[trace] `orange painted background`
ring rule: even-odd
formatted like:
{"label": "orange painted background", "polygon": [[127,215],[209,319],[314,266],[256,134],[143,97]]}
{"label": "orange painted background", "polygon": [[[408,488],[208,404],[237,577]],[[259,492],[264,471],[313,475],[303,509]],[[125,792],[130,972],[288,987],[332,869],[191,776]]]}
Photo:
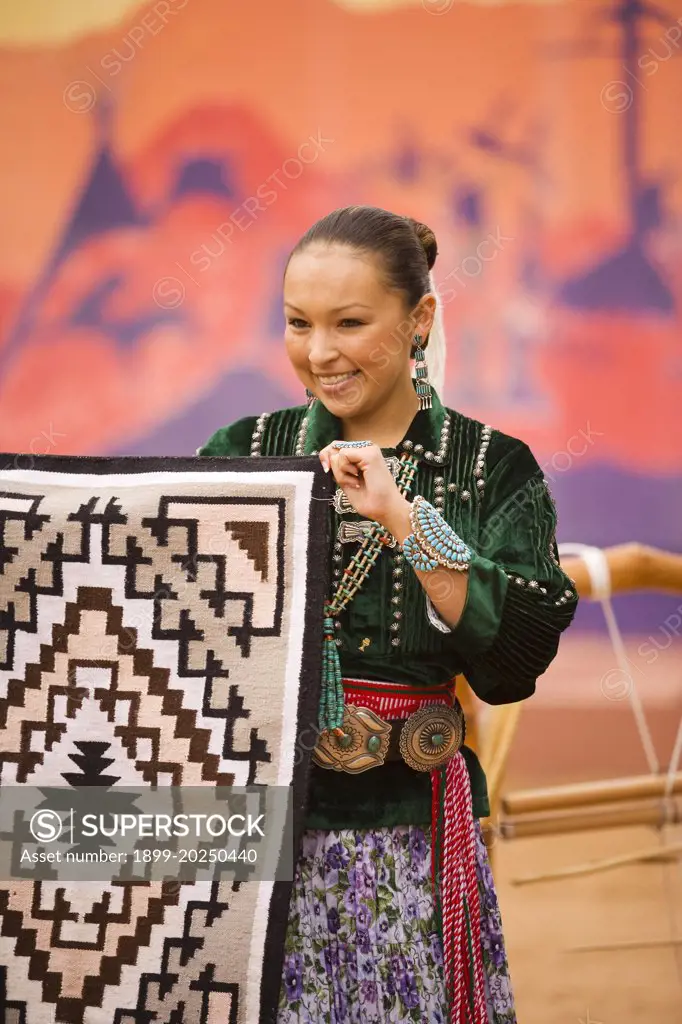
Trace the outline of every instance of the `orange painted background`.
{"label": "orange painted background", "polygon": [[303,400],[283,352],[279,286],[285,255],[310,222],[330,209],[350,203],[378,204],[420,218],[435,228],[441,252],[435,269],[449,333],[446,402],[527,440],[547,471],[560,504],[564,538],[602,543],[635,538],[679,548],[682,544],[682,164],[679,123],[682,106],[682,14],[675,0],[575,0],[517,3],[266,0],[245,4],[215,0],[117,0],[103,25],[65,0],[63,16],[35,14],[0,14],[0,259],[0,450],[59,453],[190,454],[217,426],[236,417]]}

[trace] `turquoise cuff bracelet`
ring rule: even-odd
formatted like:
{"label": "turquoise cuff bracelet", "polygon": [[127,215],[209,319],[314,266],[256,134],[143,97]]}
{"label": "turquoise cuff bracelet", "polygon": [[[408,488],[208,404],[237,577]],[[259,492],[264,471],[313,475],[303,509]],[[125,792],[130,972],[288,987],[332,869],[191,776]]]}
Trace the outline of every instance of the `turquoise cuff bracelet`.
{"label": "turquoise cuff bracelet", "polygon": [[471,550],[449,525],[440,513],[422,496],[418,495],[413,500],[410,515],[412,531],[405,539],[402,546],[404,556],[413,568],[423,571],[432,571],[440,567],[464,571],[468,569],[473,554]]}

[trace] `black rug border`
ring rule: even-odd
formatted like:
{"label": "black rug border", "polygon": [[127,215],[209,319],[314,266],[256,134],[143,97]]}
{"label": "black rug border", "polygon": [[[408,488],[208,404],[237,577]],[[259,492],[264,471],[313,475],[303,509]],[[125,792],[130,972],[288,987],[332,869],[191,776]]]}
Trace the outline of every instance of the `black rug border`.
{"label": "black rug border", "polygon": [[[309,513],[305,617],[298,709],[297,747],[302,734],[309,736],[311,728],[317,729],[322,667],[322,636],[325,603],[329,586],[329,556],[330,530],[329,503],[336,486],[332,476],[325,473],[316,457],[268,457],[260,459],[256,463],[285,464],[299,470],[306,462],[314,472]],[[264,960],[261,987],[261,1014],[258,1024],[276,1024],[282,977],[285,941],[293,881],[274,882],[270,905],[270,914],[264,950]],[[294,767],[292,787],[292,823],[294,868],[303,835],[313,750],[301,745],[302,756]],[[246,459],[242,460],[254,467],[254,461]]]}
{"label": "black rug border", "polygon": [[[314,487],[318,487],[318,476],[324,485],[325,496],[332,497],[336,485],[330,475],[325,474],[317,456],[215,456],[99,456],[77,455],[34,455],[23,453],[0,452],[0,472],[45,471],[71,473],[114,473],[117,469],[128,473],[179,472],[263,472],[302,471],[315,473]],[[16,460],[29,460],[30,465],[22,465]]]}
{"label": "black rug border", "polygon": [[[0,472],[28,471],[87,474],[193,472],[300,472],[313,474],[309,512],[305,620],[302,648],[301,682],[297,713],[297,745],[301,734],[317,727],[322,665],[322,633],[325,601],[328,595],[330,526],[329,503],[337,486],[332,476],[324,472],[317,457],[297,456],[234,457],[216,456],[136,456],[32,455],[24,453],[0,453]],[[261,979],[261,1002],[259,1024],[276,1024],[281,983],[288,914],[294,880],[274,882],[270,900]],[[302,755],[294,768],[292,782],[292,825],[294,865],[302,840],[313,751],[302,746]],[[31,464],[22,466],[24,459]]]}

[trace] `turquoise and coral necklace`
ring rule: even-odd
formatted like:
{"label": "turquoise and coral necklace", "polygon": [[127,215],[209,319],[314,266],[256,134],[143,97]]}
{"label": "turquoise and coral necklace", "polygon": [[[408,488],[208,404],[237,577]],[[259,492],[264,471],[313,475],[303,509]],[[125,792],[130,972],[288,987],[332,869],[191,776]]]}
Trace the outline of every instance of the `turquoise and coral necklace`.
{"label": "turquoise and coral necklace", "polygon": [[[377,561],[385,546],[395,547],[395,540],[381,524],[375,522],[368,528],[365,536],[356,552],[343,572],[334,593],[325,605],[322,680],[319,714],[319,726],[322,733],[330,732],[336,735],[343,734],[342,725],[344,714],[344,695],[340,662],[335,634],[336,623],[340,614],[354,598],[363,585]],[[418,460],[414,455],[404,452],[400,457],[396,484],[403,498],[408,496],[413,482]]]}

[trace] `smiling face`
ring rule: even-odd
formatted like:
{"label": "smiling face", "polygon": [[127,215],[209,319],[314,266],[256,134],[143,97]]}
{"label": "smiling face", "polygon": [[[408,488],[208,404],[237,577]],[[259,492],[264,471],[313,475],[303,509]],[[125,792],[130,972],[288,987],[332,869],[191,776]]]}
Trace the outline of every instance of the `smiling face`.
{"label": "smiling face", "polygon": [[290,360],[301,382],[315,394],[333,414],[341,418],[365,416],[382,406],[398,390],[413,395],[410,371],[410,351],[415,331],[425,336],[430,328],[436,300],[426,295],[414,310],[409,310],[403,293],[388,288],[378,258],[371,253],[355,251],[346,245],[311,244],[290,259],[284,282],[285,339]]}

